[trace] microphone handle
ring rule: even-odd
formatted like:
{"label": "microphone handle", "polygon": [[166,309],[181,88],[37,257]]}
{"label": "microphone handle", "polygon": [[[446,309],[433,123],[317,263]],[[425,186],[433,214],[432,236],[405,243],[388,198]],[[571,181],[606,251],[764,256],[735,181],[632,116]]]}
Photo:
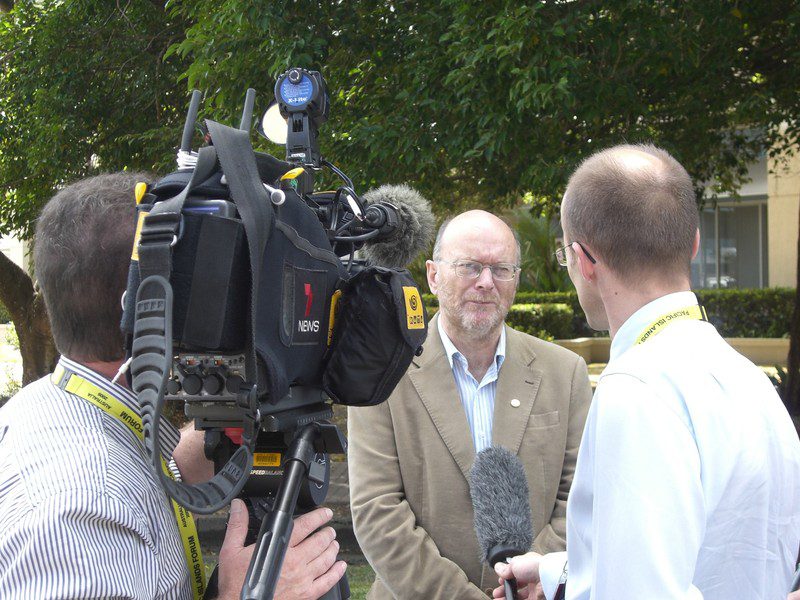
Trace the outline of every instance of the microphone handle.
{"label": "microphone handle", "polygon": [[513,578],[508,580],[504,580],[504,584],[505,596],[506,600],[517,600],[517,583],[515,578]]}

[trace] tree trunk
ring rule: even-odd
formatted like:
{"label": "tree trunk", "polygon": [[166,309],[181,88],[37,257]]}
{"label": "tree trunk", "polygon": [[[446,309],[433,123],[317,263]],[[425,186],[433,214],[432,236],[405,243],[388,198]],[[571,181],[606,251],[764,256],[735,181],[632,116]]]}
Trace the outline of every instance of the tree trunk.
{"label": "tree trunk", "polygon": [[33,282],[27,273],[0,251],[0,299],[11,315],[19,341],[23,364],[23,386],[51,372],[59,358],[53,340],[43,298],[34,288]]}
{"label": "tree trunk", "polygon": [[797,277],[794,307],[790,327],[790,346],[788,358],[788,365],[787,382],[784,401],[791,415],[798,421],[796,417],[800,416],[800,234],[798,236]]}

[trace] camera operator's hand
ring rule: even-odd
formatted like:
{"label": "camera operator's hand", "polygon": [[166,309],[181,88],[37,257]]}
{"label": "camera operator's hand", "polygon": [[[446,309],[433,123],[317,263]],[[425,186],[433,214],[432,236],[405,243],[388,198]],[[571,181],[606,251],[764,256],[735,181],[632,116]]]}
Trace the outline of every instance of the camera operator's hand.
{"label": "camera operator's hand", "polygon": [[[316,600],[331,588],[344,574],[346,564],[342,561],[336,561],[339,546],[335,539],[335,531],[329,527],[310,535],[332,518],[332,510],[325,508],[319,508],[295,519],[292,533],[275,592],[275,600]],[[244,546],[248,525],[248,511],[243,501],[237,499],[232,502],[227,531],[219,554],[219,600],[238,600],[254,550],[255,545]]]}
{"label": "camera operator's hand", "polygon": [[346,567],[345,561],[336,561],[339,545],[335,540],[336,532],[331,526],[311,534],[317,529],[332,519],[332,511],[327,508],[319,508],[295,518],[293,529],[275,593],[275,599],[286,600],[315,600],[331,589],[344,574]]}

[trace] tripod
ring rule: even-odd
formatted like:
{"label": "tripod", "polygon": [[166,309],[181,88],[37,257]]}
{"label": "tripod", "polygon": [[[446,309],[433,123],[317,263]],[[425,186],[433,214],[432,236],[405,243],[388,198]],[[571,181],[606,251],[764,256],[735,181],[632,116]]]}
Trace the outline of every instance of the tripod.
{"label": "tripod", "polygon": [[[326,493],[329,479],[329,463],[319,463],[318,457],[330,452],[344,452],[344,438],[336,426],[329,423],[313,423],[303,427],[297,432],[288,449],[283,465],[284,473],[272,508],[263,518],[257,539],[255,552],[245,580],[241,600],[272,600],[280,571],[290,538],[299,495],[302,489],[308,489],[305,483],[322,486]],[[347,579],[344,575],[340,582],[323,596],[323,600],[346,600],[351,596]]]}
{"label": "tripod", "polygon": [[[331,405],[320,402],[318,391],[296,386],[280,404],[281,411],[263,402],[260,409],[261,421],[256,446],[254,466],[240,495],[250,507],[251,522],[247,543],[255,541],[256,546],[241,595],[242,600],[272,600],[292,531],[294,517],[315,508],[323,503],[328,489],[330,474],[329,453],[346,453],[346,440],[337,427],[326,420],[332,417]],[[196,418],[201,413],[206,432],[205,453],[218,466],[225,463],[235,447],[230,438],[222,432],[228,414],[215,414],[211,407],[186,411]],[[346,575],[323,596],[322,600],[347,600],[351,597]]]}

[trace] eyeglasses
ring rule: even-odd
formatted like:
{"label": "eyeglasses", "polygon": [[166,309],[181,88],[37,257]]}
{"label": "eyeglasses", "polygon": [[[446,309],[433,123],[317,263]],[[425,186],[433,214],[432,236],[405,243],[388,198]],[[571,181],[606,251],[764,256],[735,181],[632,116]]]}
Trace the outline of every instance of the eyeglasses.
{"label": "eyeglasses", "polygon": [[558,264],[563,267],[567,266],[567,260],[566,249],[570,247],[574,244],[578,245],[587,257],[592,264],[596,264],[596,260],[586,249],[579,241],[574,241],[569,243],[558,248],[554,253],[556,259]]}
{"label": "eyeglasses", "polygon": [[499,281],[510,281],[514,279],[516,274],[520,269],[519,266],[509,263],[484,264],[476,261],[460,260],[456,261],[437,261],[453,266],[457,276],[462,278],[475,279],[479,277],[485,268],[489,268],[491,272],[493,279]]}

